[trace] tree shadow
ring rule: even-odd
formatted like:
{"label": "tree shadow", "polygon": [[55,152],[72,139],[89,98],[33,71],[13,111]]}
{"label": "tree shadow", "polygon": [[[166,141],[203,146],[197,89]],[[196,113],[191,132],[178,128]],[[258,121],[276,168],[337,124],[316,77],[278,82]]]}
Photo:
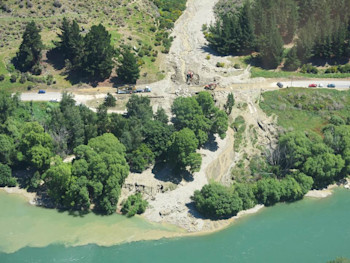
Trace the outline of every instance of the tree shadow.
{"label": "tree shadow", "polygon": [[218,144],[214,135],[212,134],[210,134],[208,140],[203,146],[202,148],[206,150],[208,150],[212,152],[213,152],[217,151],[219,147],[218,148]]}
{"label": "tree shadow", "polygon": [[219,57],[225,57],[228,55],[225,55],[221,53],[220,53],[212,48],[208,45],[205,45],[200,48],[200,49],[205,52],[210,54],[211,55]]}
{"label": "tree shadow", "polygon": [[323,58],[312,58],[307,61],[307,63],[310,63],[315,66],[319,67],[323,67],[327,65],[332,65],[330,66],[339,65],[347,64],[349,60],[349,58],[331,58],[327,59]]}
{"label": "tree shadow", "polygon": [[[21,167],[21,168],[12,172],[13,175],[16,179],[20,188],[26,189],[29,185],[30,184],[30,180],[33,176],[36,170],[34,169],[27,169],[23,167]],[[29,192],[34,192],[33,189],[28,189]]]}
{"label": "tree shadow", "polygon": [[53,66],[55,70],[62,70],[65,66],[65,62],[64,57],[63,57],[61,52],[56,48],[49,50],[46,54],[47,59],[45,62]]}
{"label": "tree shadow", "polygon": [[152,172],[155,176],[155,178],[161,181],[166,182],[170,182],[176,184],[178,184],[183,180],[190,182],[194,180],[193,176],[190,172],[179,169],[174,165],[171,165],[167,163],[157,163],[152,170]]}
{"label": "tree shadow", "polygon": [[189,202],[191,203],[187,203],[186,206],[189,210],[188,213],[192,215],[194,218],[199,219],[208,219],[208,218],[203,216],[202,214],[198,212],[195,206],[195,203],[193,202]]}

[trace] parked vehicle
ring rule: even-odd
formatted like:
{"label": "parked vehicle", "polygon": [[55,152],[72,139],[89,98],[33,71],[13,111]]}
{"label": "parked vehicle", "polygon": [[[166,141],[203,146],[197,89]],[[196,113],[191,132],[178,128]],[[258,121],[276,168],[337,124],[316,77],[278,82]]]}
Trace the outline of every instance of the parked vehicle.
{"label": "parked vehicle", "polygon": [[335,84],[331,83],[332,84],[328,84],[327,87],[330,88],[335,88],[336,87]]}
{"label": "parked vehicle", "polygon": [[309,88],[313,87],[317,87],[317,84],[312,83],[314,84],[309,84],[308,88],[309,86]]}
{"label": "parked vehicle", "polygon": [[279,88],[283,88],[283,84],[280,82],[278,82],[277,85]]}
{"label": "parked vehicle", "polygon": [[40,90],[39,89],[38,94],[45,94],[47,92],[44,90]]}
{"label": "parked vehicle", "polygon": [[148,86],[146,86],[144,90],[144,92],[151,92],[151,88]]}
{"label": "parked vehicle", "polygon": [[318,87],[323,88],[324,86],[321,82],[318,86]]}

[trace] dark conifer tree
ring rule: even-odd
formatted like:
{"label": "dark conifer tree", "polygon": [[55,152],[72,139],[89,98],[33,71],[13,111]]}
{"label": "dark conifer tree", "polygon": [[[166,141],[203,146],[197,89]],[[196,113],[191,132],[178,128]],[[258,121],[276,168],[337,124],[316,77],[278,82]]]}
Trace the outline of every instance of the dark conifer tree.
{"label": "dark conifer tree", "polygon": [[41,73],[38,71],[39,65],[41,58],[41,54],[43,47],[40,34],[40,31],[33,20],[33,22],[28,23],[22,37],[22,42],[16,56],[15,62],[16,66],[19,70],[24,72],[28,71],[32,71],[34,73]]}
{"label": "dark conifer tree", "polygon": [[275,17],[269,17],[268,25],[265,30],[264,37],[260,39],[259,47],[260,57],[261,62],[263,67],[268,68],[277,68],[282,61],[283,55],[283,41],[277,26]]}
{"label": "dark conifer tree", "polygon": [[135,56],[127,47],[122,53],[121,65],[117,68],[117,74],[120,79],[126,83],[135,84],[140,75],[140,69]]}
{"label": "dark conifer tree", "polygon": [[284,69],[291,71],[295,71],[296,70],[300,67],[301,63],[299,59],[298,58],[297,53],[297,49],[298,48],[294,47],[288,52],[286,59],[284,67]]}
{"label": "dark conifer tree", "polygon": [[254,25],[251,10],[250,0],[244,2],[244,4],[241,10],[240,9],[239,19],[238,23],[241,31],[241,35],[239,40],[241,44],[240,51],[240,53],[245,53],[250,52],[255,49],[255,44]]}
{"label": "dark conifer tree", "polygon": [[84,39],[85,44],[84,47],[84,60],[82,64],[82,68],[83,72],[88,78],[96,80],[103,80],[109,78],[110,75],[113,68],[113,56],[115,55],[115,51],[111,44],[111,36],[102,24],[97,25],[99,26],[94,25],[87,34]]}

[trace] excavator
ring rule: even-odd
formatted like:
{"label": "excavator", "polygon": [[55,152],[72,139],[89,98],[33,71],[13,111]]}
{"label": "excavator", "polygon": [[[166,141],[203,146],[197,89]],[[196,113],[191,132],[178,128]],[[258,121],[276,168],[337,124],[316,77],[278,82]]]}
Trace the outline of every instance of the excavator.
{"label": "excavator", "polygon": [[216,83],[212,83],[205,85],[204,89],[207,90],[215,90],[216,89],[218,84]]}

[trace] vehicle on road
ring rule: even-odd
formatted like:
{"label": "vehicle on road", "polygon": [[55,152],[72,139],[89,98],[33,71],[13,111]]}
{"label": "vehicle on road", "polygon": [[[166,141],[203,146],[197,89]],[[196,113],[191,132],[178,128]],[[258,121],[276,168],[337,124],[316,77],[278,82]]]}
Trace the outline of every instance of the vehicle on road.
{"label": "vehicle on road", "polygon": [[336,87],[335,84],[331,83],[332,84],[328,84],[327,87],[330,88],[335,88]]}
{"label": "vehicle on road", "polygon": [[151,92],[151,88],[148,86],[146,86],[144,90],[144,92]]}
{"label": "vehicle on road", "polygon": [[310,83],[308,87],[310,88],[315,87],[317,87],[317,84],[312,83],[311,85]]}
{"label": "vehicle on road", "polygon": [[324,86],[321,82],[318,86],[318,87],[323,88]]}
{"label": "vehicle on road", "polygon": [[280,82],[279,81],[276,85],[280,88],[283,88],[283,84]]}
{"label": "vehicle on road", "polygon": [[44,90],[40,90],[39,89],[38,94],[45,94],[47,92]]}
{"label": "vehicle on road", "polygon": [[48,102],[54,103],[58,103],[58,100],[56,99],[52,99]]}

